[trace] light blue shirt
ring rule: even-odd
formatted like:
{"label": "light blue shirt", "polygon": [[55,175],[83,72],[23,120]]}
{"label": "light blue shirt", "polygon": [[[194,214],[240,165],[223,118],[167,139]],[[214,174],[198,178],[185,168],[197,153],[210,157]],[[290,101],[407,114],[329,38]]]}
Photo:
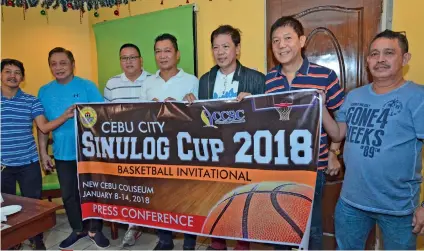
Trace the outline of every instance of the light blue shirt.
{"label": "light blue shirt", "polygon": [[[38,96],[45,110],[45,114],[48,120],[51,121],[59,117],[72,105],[76,103],[82,103],[101,102],[105,101],[94,83],[86,79],[78,77],[74,77],[72,81],[66,84],[60,84],[55,80],[42,87],[39,91]],[[53,131],[53,153],[55,159],[67,161],[72,160],[76,160],[76,146],[74,118],[67,120],[64,124]]]}
{"label": "light blue shirt", "polygon": [[424,87],[408,81],[400,87],[386,94],[376,94],[373,90],[371,84],[352,90],[347,96],[344,103],[336,116],[337,121],[346,123],[348,127],[343,155],[346,166],[346,172],[341,194],[341,198],[347,203],[354,207],[367,211],[392,215],[408,215],[414,212],[419,203],[422,164],[421,159],[421,154],[423,143],[418,139],[424,139]]}

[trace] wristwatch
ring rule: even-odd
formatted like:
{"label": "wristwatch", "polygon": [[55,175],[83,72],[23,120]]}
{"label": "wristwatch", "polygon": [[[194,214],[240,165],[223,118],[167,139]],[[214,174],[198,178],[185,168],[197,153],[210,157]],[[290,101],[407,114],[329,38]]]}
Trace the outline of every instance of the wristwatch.
{"label": "wristwatch", "polygon": [[341,152],[340,149],[329,149],[329,151],[333,153],[337,156],[339,156]]}

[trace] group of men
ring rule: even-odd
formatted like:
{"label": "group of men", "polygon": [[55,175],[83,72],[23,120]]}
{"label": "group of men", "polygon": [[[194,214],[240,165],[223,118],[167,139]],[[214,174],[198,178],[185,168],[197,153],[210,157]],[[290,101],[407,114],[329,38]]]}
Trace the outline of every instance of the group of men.
{"label": "group of men", "polygon": [[[23,92],[19,87],[25,76],[23,64],[17,60],[5,59],[1,61],[1,136],[2,192],[14,194],[18,182],[24,197],[41,198],[41,174],[38,155],[44,168],[51,171],[53,164],[47,152],[48,132],[53,131],[53,152],[66,213],[73,231],[58,247],[66,250],[82,239],[88,236],[98,247],[105,248],[109,246],[109,240],[102,234],[102,220],[82,220],[78,187],[73,114],[74,104],[78,102],[187,101],[227,98],[241,100],[250,95],[282,92],[303,89],[317,89],[322,96],[323,123],[309,243],[309,249],[322,249],[322,236],[321,201],[325,175],[337,175],[341,166],[338,160],[341,142],[345,139],[343,156],[346,168],[345,179],[335,215],[335,229],[337,244],[340,249],[364,249],[367,236],[376,222],[382,230],[384,249],[416,249],[416,235],[424,232],[424,205],[419,203],[421,176],[421,152],[424,135],[424,87],[403,79],[402,68],[409,62],[408,41],[404,34],[388,30],[381,32],[371,42],[367,62],[374,82],[353,90],[346,96],[334,71],[311,62],[302,53],[306,38],[301,22],[292,17],[282,17],[272,25],[270,35],[273,54],[279,63],[265,75],[242,65],[238,60],[241,48],[241,38],[239,30],[229,25],[221,25],[211,33],[211,46],[216,65],[199,79],[177,67],[180,54],[176,37],[170,34],[163,34],[156,38],[154,48],[156,62],[159,69],[154,75],[143,70],[143,59],[138,46],[124,43],[119,52],[122,74],[112,77],[106,84],[103,97],[91,81],[74,76],[75,61],[71,52],[62,48],[55,48],[49,53],[48,63],[55,80],[42,87],[37,98]],[[170,250],[174,248],[171,231],[158,230],[159,240],[155,249]],[[122,243],[126,245],[134,245],[141,232],[138,228],[130,225]],[[208,249],[227,250],[225,239],[213,238]],[[183,249],[195,249],[196,236],[185,234]],[[31,239],[34,249],[45,249],[40,233]],[[33,120],[38,128],[39,155],[32,134]],[[249,250],[249,242],[238,241],[235,249]],[[275,246],[276,249],[289,249],[284,246]],[[332,143],[328,147],[329,137]]]}

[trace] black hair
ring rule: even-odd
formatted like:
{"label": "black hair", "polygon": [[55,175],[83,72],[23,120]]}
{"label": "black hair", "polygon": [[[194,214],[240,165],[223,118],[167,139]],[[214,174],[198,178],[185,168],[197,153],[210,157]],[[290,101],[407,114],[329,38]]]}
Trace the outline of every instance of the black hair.
{"label": "black hair", "polygon": [[284,27],[288,26],[292,28],[298,36],[299,37],[303,36],[304,34],[304,30],[303,26],[299,20],[291,16],[283,16],[275,21],[271,27],[270,32],[270,40],[272,40],[272,37],[275,30],[281,27]]}
{"label": "black hair", "polygon": [[72,52],[64,48],[60,47],[57,47],[53,49],[49,52],[48,61],[50,66],[50,58],[51,58],[53,54],[58,53],[65,53],[68,58],[71,62],[71,63],[75,63],[75,60]]}
{"label": "black hair", "polygon": [[222,25],[213,31],[210,38],[211,44],[213,47],[213,42],[215,38],[219,35],[224,34],[230,35],[232,40],[236,47],[237,46],[240,44],[241,40],[241,34],[240,36],[241,31],[238,29],[230,25]]}
{"label": "black hair", "polygon": [[394,39],[398,40],[399,45],[403,53],[408,53],[409,49],[409,45],[405,32],[397,32],[387,29],[375,36],[371,42],[371,44],[376,40],[380,38],[385,38],[393,40]]}
{"label": "black hair", "polygon": [[18,67],[20,70],[23,78],[24,76],[25,78],[25,70],[22,62],[18,60],[14,59],[3,59],[1,62],[1,70],[2,72],[6,65],[12,65]]}
{"label": "black hair", "polygon": [[119,51],[120,54],[121,52],[124,48],[133,48],[138,52],[138,56],[141,56],[140,50],[139,50],[138,46],[134,45],[136,44],[127,43],[123,45],[122,45]]}
{"label": "black hair", "polygon": [[157,37],[156,36],[154,47],[155,50],[156,43],[160,41],[169,40],[173,45],[175,50],[178,51],[178,47],[177,38],[174,36],[168,33],[164,33],[166,34],[162,34]]}

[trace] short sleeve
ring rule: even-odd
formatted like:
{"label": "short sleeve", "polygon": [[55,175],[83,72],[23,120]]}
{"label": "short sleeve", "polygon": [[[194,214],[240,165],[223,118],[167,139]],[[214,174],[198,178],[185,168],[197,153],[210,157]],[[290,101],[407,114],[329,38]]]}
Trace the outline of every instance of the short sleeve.
{"label": "short sleeve", "polygon": [[33,103],[32,101],[31,114],[32,119],[34,119],[40,115],[44,115],[44,109],[39,99],[38,98],[34,98]]}
{"label": "short sleeve", "polygon": [[424,139],[424,100],[421,101],[421,102],[415,110],[413,111],[412,116],[413,123],[417,138],[422,139]]}
{"label": "short sleeve", "polygon": [[328,110],[332,112],[336,111],[340,108],[344,101],[344,96],[345,96],[343,88],[340,85],[339,80],[335,72],[331,71],[328,78],[329,84],[326,88],[326,105]]}
{"label": "short sleeve", "polygon": [[192,88],[190,92],[194,94],[196,98],[198,98],[199,90],[199,81],[195,76],[193,79],[193,84]]}
{"label": "short sleeve", "polygon": [[344,100],[343,104],[341,105],[335,114],[335,120],[338,122],[342,122],[346,123],[346,118],[347,110],[349,109],[350,105],[349,97],[350,95],[349,93]]}

